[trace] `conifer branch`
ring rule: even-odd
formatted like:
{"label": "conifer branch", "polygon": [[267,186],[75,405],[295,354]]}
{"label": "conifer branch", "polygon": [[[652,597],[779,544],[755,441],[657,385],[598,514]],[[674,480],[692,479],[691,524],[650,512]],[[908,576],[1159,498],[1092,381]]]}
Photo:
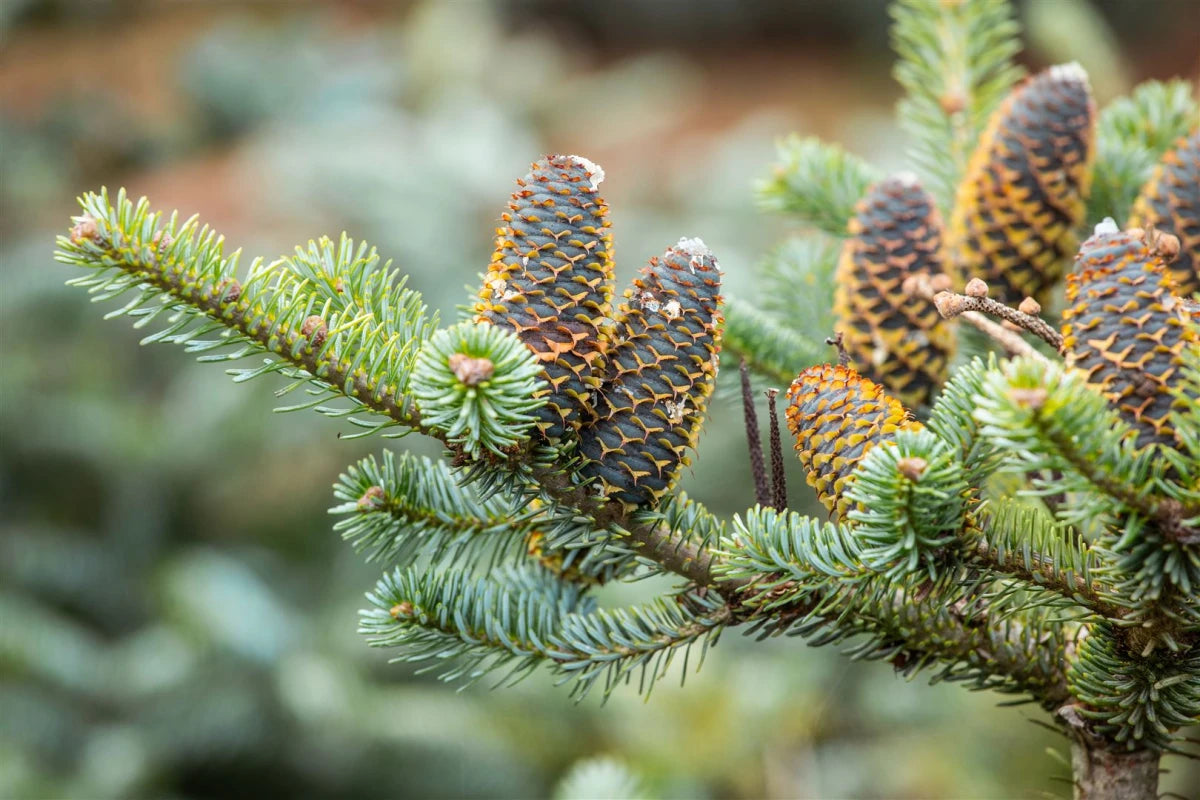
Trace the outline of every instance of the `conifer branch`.
{"label": "conifer branch", "polygon": [[480,498],[470,488],[459,485],[444,462],[387,450],[380,460],[371,455],[346,471],[334,488],[335,497],[343,502],[329,511],[342,517],[333,527],[359,551],[367,551],[367,561],[379,560],[405,566],[419,556],[429,557],[432,562],[491,561],[515,549],[534,524],[539,510],[532,508],[515,510],[499,496]]}
{"label": "conifer branch", "polygon": [[895,77],[907,93],[897,106],[900,123],[915,141],[909,152],[914,162],[933,179],[931,185],[943,211],[949,207],[956,187],[989,116],[1023,72],[1011,59],[1020,51],[1019,29],[1009,5],[988,0],[966,0],[950,3],[939,0],[904,0],[893,5],[892,45],[899,57],[893,72]]}
{"label": "conifer branch", "polygon": [[892,446],[873,447],[863,458],[846,493],[853,505],[847,516],[853,522],[856,541],[860,544],[863,563],[887,578],[895,580],[919,572],[936,581],[945,562],[953,560],[965,520],[968,487],[962,466],[950,447],[929,430],[922,429],[897,432]]}
{"label": "conifer branch", "polygon": [[1086,721],[1085,732],[1125,746],[1135,743],[1161,749],[1169,748],[1173,731],[1200,720],[1200,644],[1187,649],[1160,648],[1157,652],[1130,653],[1128,632],[1114,625],[1102,623],[1094,625],[1078,647],[1067,668],[1068,685],[1077,701],[1071,709]]}
{"label": "conifer branch", "polygon": [[1102,571],[1102,561],[1082,537],[1070,530],[1063,531],[1050,519],[1033,508],[1019,505],[1010,501],[989,506],[974,517],[972,526],[977,539],[971,558],[991,571],[1016,578],[1081,605],[1098,615],[1111,619],[1119,619],[1126,610],[1109,600],[1096,575]]}
{"label": "conifer branch", "polygon": [[1196,516],[1196,509],[1165,501],[1147,488],[1162,483],[1151,478],[1152,448],[1135,449],[1129,427],[1100,396],[1088,388],[1080,374],[1064,370],[1062,366],[1019,358],[990,376],[976,415],[986,434],[999,444],[1014,448],[1021,456],[1027,469],[1065,469],[1083,478],[1085,489],[1097,490],[1123,508],[1169,526],[1177,525],[1181,519]]}
{"label": "conifer branch", "polygon": [[1096,545],[1105,560],[1109,599],[1126,609],[1119,617],[1123,625],[1139,625],[1145,640],[1134,649],[1148,653],[1161,644],[1175,651],[1200,631],[1200,611],[1195,602],[1194,587],[1200,584],[1200,570],[1191,545],[1184,543],[1189,529],[1187,519],[1196,517],[1175,498],[1163,498],[1159,488],[1171,484],[1164,475],[1168,462],[1157,457],[1160,445],[1137,448],[1131,429],[1100,396],[1086,387],[1081,373],[1024,359],[1011,362],[1005,370],[988,376],[976,416],[983,424],[983,433],[1014,452],[1024,469],[1058,471],[1052,483],[1038,476],[1033,481],[1036,492],[1071,492],[1076,498],[1072,506],[1059,512],[1064,521],[1101,530]]}
{"label": "conifer branch", "polygon": [[659,599],[641,606],[600,610],[578,588],[535,566],[510,567],[478,579],[458,569],[439,574],[415,570],[398,570],[383,577],[369,599],[375,608],[363,612],[361,630],[372,638],[371,645],[383,647],[404,646],[398,660],[429,663],[428,669],[440,669],[443,679],[472,681],[503,666],[510,669],[500,683],[512,684],[541,664],[548,664],[581,697],[601,681],[606,696],[620,683],[639,673],[642,692],[648,693],[679,651],[699,642],[707,648],[731,617],[727,605],[695,595]]}
{"label": "conifer branch", "polygon": [[900,671],[912,672],[940,661],[943,666],[934,679],[963,680],[978,688],[994,688],[1004,691],[1029,692],[1050,708],[1068,698],[1059,657],[1072,629],[1032,608],[994,615],[972,598],[972,585],[948,574],[933,583],[924,578],[909,585],[890,580],[866,566],[854,533],[847,527],[760,509],[735,519],[735,529],[726,542],[721,575],[741,584],[741,601],[750,619],[770,633],[789,631],[804,635],[813,646],[838,642],[860,635],[867,635],[851,652],[852,657],[889,659]]}
{"label": "conifer branch", "polygon": [[[181,343],[192,353],[242,345],[241,349],[202,357],[202,360],[231,360],[266,351],[274,358],[261,368],[238,372],[238,381],[276,372],[302,379],[311,378],[319,390],[340,392],[360,407],[388,417],[391,423],[420,430],[421,418],[405,391],[416,346],[437,322],[426,317],[419,296],[399,286],[395,289],[399,319],[387,326],[357,308],[337,309],[280,264],[267,266],[256,260],[243,284],[236,277],[237,255],[225,258],[222,238],[193,218],[181,224],[174,214],[165,226],[144,198],[135,205],[120,191],[115,206],[109,203],[107,191],[82,197],[83,211],[69,237],[59,237],[56,259],[92,270],[92,274],[73,280],[74,285],[88,286],[100,301],[132,291],[134,298],[111,316],[126,314],[139,316],[139,328],[166,312],[168,327],[144,340]],[[202,322],[205,317],[236,333],[213,340],[202,339],[219,328]],[[296,408],[315,406],[319,398]]]}
{"label": "conifer branch", "polygon": [[[247,345],[233,354],[216,356],[220,361],[264,351],[277,357],[262,368],[246,371],[238,379],[279,372],[315,382],[319,390],[343,393],[360,407],[453,445],[453,435],[427,423],[407,393],[418,346],[431,336],[436,320],[425,318],[419,295],[401,287],[394,290],[398,333],[389,333],[353,299],[367,297],[362,289],[335,304],[340,276],[344,283],[350,276],[331,274],[328,280],[312,281],[312,259],[306,260],[310,275],[266,266],[257,260],[243,284],[236,279],[236,257],[224,258],[219,237],[193,219],[179,225],[174,216],[165,225],[144,199],[134,205],[121,191],[114,206],[104,192],[83,197],[84,212],[68,237],[60,237],[58,260],[91,269],[95,273],[73,282],[90,287],[103,300],[131,290],[138,293],[119,313],[137,314],[145,303],[162,296],[163,305],[145,314],[137,324],[144,325],[164,310],[184,316],[152,339],[179,342],[194,350],[211,350],[215,346]],[[597,526],[626,536],[637,555],[656,562],[699,586],[711,586],[711,556],[684,535],[641,522],[619,503],[600,500],[573,481],[560,465],[540,463],[531,445],[513,451],[506,464],[541,487],[551,499],[595,520]],[[225,327],[237,335],[210,341],[198,338]],[[195,331],[184,328],[196,317],[214,320]],[[344,244],[337,252],[355,255],[354,246]]]}
{"label": "conifer branch", "polygon": [[784,385],[790,384],[798,372],[807,367],[824,361],[823,347],[795,330],[782,324],[747,301],[731,297],[726,299],[723,347],[744,360],[750,368],[770,379]]}
{"label": "conifer branch", "polygon": [[792,214],[800,220],[834,236],[845,236],[847,224],[854,214],[854,207],[869,186],[879,178],[877,171],[865,162],[836,145],[824,143],[815,138],[803,138],[792,135],[777,146],[781,163],[777,165],[771,178],[760,182],[757,187],[759,202],[765,209]]}
{"label": "conifer branch", "polygon": [[1129,96],[1115,100],[1100,113],[1097,126],[1097,154],[1088,206],[1088,220],[1099,220],[1109,217],[1122,221],[1127,219],[1135,199],[1164,152],[1178,139],[1200,124],[1200,111],[1188,82],[1180,78],[1165,82],[1149,81],[1136,87]]}

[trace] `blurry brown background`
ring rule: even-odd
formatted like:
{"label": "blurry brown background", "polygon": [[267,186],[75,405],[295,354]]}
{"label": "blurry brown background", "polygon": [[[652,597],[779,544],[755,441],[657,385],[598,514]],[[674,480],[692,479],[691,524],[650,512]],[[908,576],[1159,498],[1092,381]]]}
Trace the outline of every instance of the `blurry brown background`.
{"label": "blurry brown background", "polygon": [[[645,704],[631,690],[578,705],[542,675],[507,690],[451,687],[387,661],[355,634],[355,611],[378,574],[329,531],[330,484],[352,460],[392,445],[436,453],[426,442],[338,441],[336,424],[312,415],[274,415],[267,382],[241,387],[169,347],[137,348],[139,334],[63,284],[73,273],[52,261],[53,235],[66,230],[76,194],[103,185],[149,196],[157,208],[198,214],[249,255],[275,256],[320,235],[346,231],[379,247],[449,320],[489,258],[492,227],[514,180],[543,152],[579,152],[605,167],[621,280],[679,236],[702,236],[720,257],[731,293],[754,297],[754,265],[792,231],[788,221],[756,211],[751,182],[768,173],[776,138],[793,130],[832,139],[890,169],[903,165],[904,139],[894,125],[885,3],[875,0],[635,2],[217,3],[66,3],[5,1],[0,12],[0,797],[545,797],[578,758],[612,754],[638,773],[651,794],[664,797],[1029,797],[1067,793],[1060,738],[1036,725],[1037,709],[995,707],[999,697],[899,679],[884,665],[853,663],[794,639],[757,644],[730,632],[682,690],[672,675]],[[1088,68],[1102,104],[1143,78],[1197,75],[1200,3],[1045,0],[1021,5],[1030,68],[1076,58]],[[720,401],[684,487],[726,515],[751,503],[737,407]],[[1195,765],[1172,758],[1164,787],[1186,792],[1200,781]],[[811,494],[794,472],[792,504],[813,509]]]}

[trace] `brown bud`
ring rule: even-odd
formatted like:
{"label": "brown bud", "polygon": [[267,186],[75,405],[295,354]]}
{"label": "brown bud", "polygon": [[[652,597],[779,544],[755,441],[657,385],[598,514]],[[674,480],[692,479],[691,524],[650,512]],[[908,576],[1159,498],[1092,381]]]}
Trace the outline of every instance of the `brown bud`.
{"label": "brown bud", "polygon": [[928,466],[927,460],[919,457],[907,457],[900,459],[897,465],[898,471],[906,478],[911,481],[915,482],[920,480]]}
{"label": "brown bud", "polygon": [[301,327],[301,335],[309,337],[314,347],[319,347],[323,345],[326,339],[328,330],[325,322],[322,317],[315,315],[311,315],[304,320]]}
{"label": "brown bud", "polygon": [[1035,410],[1040,409],[1045,402],[1047,397],[1047,393],[1045,389],[1038,387],[1039,388],[1019,389],[1020,388],[1009,390],[1009,397],[1020,406]]}
{"label": "brown bud", "polygon": [[988,296],[989,289],[987,283],[978,278],[972,278],[967,284],[964,292],[967,296],[977,298],[983,298]]}
{"label": "brown bud", "polygon": [[1140,227],[1131,227],[1124,232],[1133,238],[1144,241],[1146,236],[1146,231]]}
{"label": "brown bud", "polygon": [[494,374],[495,368],[493,362],[486,358],[474,358],[461,353],[455,353],[450,356],[448,363],[456,378],[466,386],[476,386],[490,379]]}
{"label": "brown bud", "polygon": [[918,294],[921,288],[922,284],[926,282],[927,277],[919,274],[911,274],[904,278],[901,287],[903,293],[907,295],[913,295]]}
{"label": "brown bud", "polygon": [[405,601],[391,607],[389,612],[393,619],[407,618],[413,616],[414,612],[414,607],[411,602]]}
{"label": "brown bud", "polygon": [[951,276],[944,273],[938,273],[933,276],[930,281],[930,287],[934,292],[947,291],[950,289],[953,283]]}
{"label": "brown bud", "polygon": [[1032,297],[1025,297],[1018,306],[1018,310],[1028,315],[1033,316],[1039,315],[1042,309],[1041,304]]}
{"label": "brown bud", "polygon": [[939,104],[943,111],[948,114],[952,114],[960,112],[965,108],[966,99],[961,91],[951,91],[945,93],[939,97]]}
{"label": "brown bud", "polygon": [[90,215],[84,215],[79,217],[77,222],[72,228],[70,232],[70,238],[73,243],[77,244],[81,244],[85,241],[96,241],[99,234],[97,220]]}
{"label": "brown bud", "polygon": [[151,240],[157,249],[161,251],[168,249],[173,245],[173,238],[165,231],[160,230],[155,233]]}
{"label": "brown bud", "polygon": [[934,296],[933,301],[937,309],[943,318],[951,318],[958,315],[962,310],[962,301],[961,297],[948,291],[941,291]]}
{"label": "brown bud", "polygon": [[386,500],[386,495],[382,487],[376,485],[372,485],[365,490],[358,500],[356,504],[357,509],[361,512],[367,512],[377,510],[383,506]]}
{"label": "brown bud", "polygon": [[215,286],[215,295],[226,303],[234,303],[239,299],[242,291],[242,286],[236,279],[227,277],[221,279]]}
{"label": "brown bud", "polygon": [[1134,385],[1133,390],[1133,394],[1144,398],[1151,398],[1157,395],[1159,387],[1158,383],[1148,376]]}
{"label": "brown bud", "polygon": [[1150,243],[1151,248],[1167,262],[1170,263],[1177,259],[1180,252],[1180,242],[1178,237],[1172,234],[1159,231],[1155,231],[1156,236]]}

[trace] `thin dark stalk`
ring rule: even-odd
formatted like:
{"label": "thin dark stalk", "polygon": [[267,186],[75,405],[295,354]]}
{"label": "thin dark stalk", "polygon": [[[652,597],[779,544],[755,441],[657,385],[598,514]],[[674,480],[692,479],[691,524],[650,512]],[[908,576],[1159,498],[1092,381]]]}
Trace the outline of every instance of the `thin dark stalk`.
{"label": "thin dark stalk", "polygon": [[775,400],[780,390],[772,388],[765,392],[768,402],[770,429],[770,440],[772,492],[772,504],[775,509],[782,511],[787,509],[787,497],[786,478],[779,421]]}
{"label": "thin dark stalk", "polygon": [[742,401],[746,436],[749,452],[751,471],[754,480],[756,503],[765,507],[771,503],[771,494],[767,479],[757,417],[746,359],[739,359],[739,372],[742,395]]}

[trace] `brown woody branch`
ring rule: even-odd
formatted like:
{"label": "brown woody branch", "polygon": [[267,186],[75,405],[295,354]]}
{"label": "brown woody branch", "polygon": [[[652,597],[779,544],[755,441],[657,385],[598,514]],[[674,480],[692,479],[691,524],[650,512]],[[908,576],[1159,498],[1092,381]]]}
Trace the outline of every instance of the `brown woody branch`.
{"label": "brown woody branch", "polygon": [[958,294],[945,290],[936,292],[932,299],[940,314],[948,319],[972,312],[980,313],[1003,320],[1018,329],[1028,331],[1044,341],[1058,352],[1062,351],[1063,337],[1057,330],[1036,315],[1040,310],[1040,306],[1029,298],[1022,302],[1022,308],[1015,309],[988,297],[988,285],[977,277],[968,282],[964,294]]}
{"label": "brown woody branch", "polygon": [[918,273],[908,277],[902,287],[906,293],[933,302],[944,318],[959,317],[997,342],[1012,357],[1025,356],[1043,359],[1045,358],[1016,332],[994,322],[978,310],[963,309],[949,316],[937,302],[938,297],[951,294],[946,290],[950,284],[950,277],[943,274],[933,276],[923,273]]}

